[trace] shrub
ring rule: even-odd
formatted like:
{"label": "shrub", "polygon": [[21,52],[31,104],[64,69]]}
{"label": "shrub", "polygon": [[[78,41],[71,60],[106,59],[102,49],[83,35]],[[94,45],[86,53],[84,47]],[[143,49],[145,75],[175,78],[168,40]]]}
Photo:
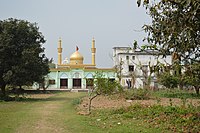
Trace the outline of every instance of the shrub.
{"label": "shrub", "polygon": [[174,98],[182,98],[180,99],[187,98],[185,99],[190,98],[200,99],[200,96],[194,93],[189,92],[184,90],[177,90],[179,89],[170,90],[164,89],[166,90],[160,90],[156,92],[152,93],[152,95],[159,97]]}
{"label": "shrub", "polygon": [[135,89],[133,90],[129,90],[125,92],[125,98],[131,100],[146,100],[150,99],[150,94],[148,90],[144,89]]}
{"label": "shrub", "polygon": [[76,105],[81,104],[82,100],[80,98],[76,98],[78,99],[74,99],[72,102],[72,105]]}
{"label": "shrub", "polygon": [[168,72],[166,72],[162,73],[159,77],[159,82],[167,88],[171,88],[170,89],[172,88],[176,88],[178,86],[179,82],[179,78],[178,77],[173,75]]}

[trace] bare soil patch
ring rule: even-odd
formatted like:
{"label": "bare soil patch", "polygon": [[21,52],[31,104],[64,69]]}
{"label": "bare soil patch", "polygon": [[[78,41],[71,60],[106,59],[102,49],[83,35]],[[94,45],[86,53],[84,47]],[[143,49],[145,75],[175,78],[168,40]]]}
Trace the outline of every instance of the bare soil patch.
{"label": "bare soil patch", "polygon": [[[172,104],[174,106],[182,106],[184,103],[186,106],[191,105],[196,106],[200,106],[200,99],[186,99],[186,101],[181,100],[183,99],[175,98],[168,98],[152,99],[154,98],[147,100],[126,100],[125,98],[117,96],[99,96],[93,100],[92,103],[92,109],[96,109],[111,108],[116,108],[127,107],[136,104],[141,104],[145,106],[151,106],[157,104],[164,106],[168,106]],[[85,114],[86,110],[87,112],[89,98],[88,97],[84,97],[82,100],[82,103],[78,106],[79,112],[80,110],[79,114]]]}

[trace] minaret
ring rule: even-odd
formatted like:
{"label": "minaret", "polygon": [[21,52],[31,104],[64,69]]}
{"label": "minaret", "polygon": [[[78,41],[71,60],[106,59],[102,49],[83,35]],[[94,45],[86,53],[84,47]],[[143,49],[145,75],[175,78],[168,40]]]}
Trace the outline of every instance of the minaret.
{"label": "minaret", "polygon": [[59,38],[58,47],[58,65],[61,65],[62,63],[62,50],[61,43],[61,41],[62,43],[61,38]]}
{"label": "minaret", "polygon": [[92,65],[95,65],[96,67],[95,60],[95,52],[96,54],[95,41],[93,37],[92,42],[92,46],[91,50],[92,54]]}

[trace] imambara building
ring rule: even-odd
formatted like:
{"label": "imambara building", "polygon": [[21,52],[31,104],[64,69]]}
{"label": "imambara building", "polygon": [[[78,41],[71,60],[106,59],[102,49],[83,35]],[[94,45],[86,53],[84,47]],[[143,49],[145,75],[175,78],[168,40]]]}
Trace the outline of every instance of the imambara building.
{"label": "imambara building", "polygon": [[92,57],[91,64],[84,64],[84,56],[79,52],[79,48],[77,46],[75,52],[71,54],[69,62],[68,62],[66,57],[63,61],[62,56],[62,52],[63,52],[61,39],[59,39],[58,44],[58,63],[52,67],[50,65],[50,72],[47,77],[48,85],[47,91],[48,90],[89,90],[87,89],[93,86],[93,78],[97,71],[98,72],[102,72],[104,76],[104,78],[108,78],[112,80],[116,80],[116,76],[115,69],[113,68],[97,68],[96,66],[95,53],[96,55],[95,41],[93,37],[91,47],[91,55]]}

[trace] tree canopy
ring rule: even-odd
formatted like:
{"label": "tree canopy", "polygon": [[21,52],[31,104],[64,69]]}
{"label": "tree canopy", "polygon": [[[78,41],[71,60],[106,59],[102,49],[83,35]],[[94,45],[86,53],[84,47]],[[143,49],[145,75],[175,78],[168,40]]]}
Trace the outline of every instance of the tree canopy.
{"label": "tree canopy", "polygon": [[0,87],[4,95],[5,95],[5,86],[8,85],[17,86],[30,85],[35,82],[39,82],[42,81],[43,77],[48,74],[49,70],[48,64],[48,60],[45,55],[44,53],[44,49],[42,46],[43,43],[45,43],[44,37],[40,31],[39,33],[39,28],[36,23],[31,23],[27,21],[10,18],[9,19],[1,21],[0,22],[0,77]]}
{"label": "tree canopy", "polygon": [[[172,67],[177,66],[176,71],[179,71],[180,75],[179,76],[180,83],[184,83],[191,86],[195,87],[197,94],[199,93],[199,89],[200,85],[199,85],[198,81],[200,81],[198,74],[200,70],[199,66],[200,60],[200,0],[158,0],[160,1],[152,0],[153,1],[147,0],[143,0],[143,6],[147,9],[147,13],[152,19],[151,24],[142,26],[148,34],[145,40],[147,40],[149,44],[147,48],[149,47],[160,51],[164,57],[165,56],[171,54],[173,58],[173,62]],[[138,6],[141,6],[142,0],[137,0]],[[180,66],[184,68],[182,72]],[[185,78],[189,78],[186,81]]]}
{"label": "tree canopy", "polygon": [[144,25],[144,29],[148,34],[147,38],[146,39],[149,43],[153,45],[157,45],[157,47],[156,48],[160,50],[163,54],[164,55],[175,53],[182,59],[181,61],[185,63],[185,62],[189,63],[194,62],[199,62],[200,60],[200,1],[198,0],[161,0],[158,2],[150,2],[146,0],[144,1],[144,5],[146,8],[148,13],[152,19],[152,23],[149,25]]}

